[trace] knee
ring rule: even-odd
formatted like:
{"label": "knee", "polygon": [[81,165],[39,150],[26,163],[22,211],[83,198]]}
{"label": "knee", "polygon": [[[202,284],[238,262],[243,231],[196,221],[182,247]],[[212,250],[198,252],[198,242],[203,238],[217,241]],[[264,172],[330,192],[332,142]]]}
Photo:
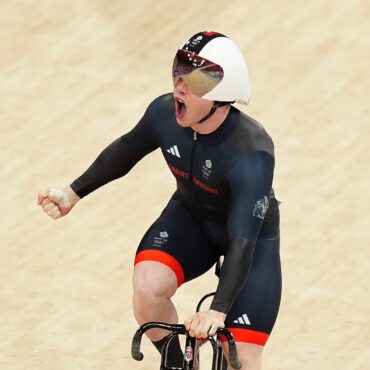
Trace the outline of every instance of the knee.
{"label": "knee", "polygon": [[239,352],[239,356],[241,361],[243,365],[242,369],[245,370],[260,370],[261,368],[262,356],[263,347],[251,344],[250,345],[244,346],[242,348]]}
{"label": "knee", "polygon": [[[242,363],[242,367],[241,370],[260,370],[261,368],[262,357],[263,347],[258,345],[246,343],[242,343],[238,342],[237,344],[238,354],[239,359]],[[226,355],[228,358],[228,350],[225,346],[226,351]]]}
{"label": "knee", "polygon": [[145,306],[155,304],[158,300],[167,299],[173,296],[177,288],[177,279],[175,273],[166,266],[156,262],[146,261],[147,262],[142,262],[135,266],[133,282],[133,294],[134,304],[142,307]]}
{"label": "knee", "polygon": [[242,364],[242,366],[241,370],[261,370],[261,359],[259,356],[255,356],[251,355],[245,356],[241,355],[243,356],[240,356],[240,360]]}

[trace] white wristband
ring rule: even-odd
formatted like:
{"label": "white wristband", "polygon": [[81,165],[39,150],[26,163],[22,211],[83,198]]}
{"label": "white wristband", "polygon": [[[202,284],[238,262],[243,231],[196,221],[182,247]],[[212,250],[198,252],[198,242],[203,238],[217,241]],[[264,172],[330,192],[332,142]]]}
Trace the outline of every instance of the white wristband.
{"label": "white wristband", "polygon": [[55,188],[51,188],[49,192],[50,197],[51,196],[62,203],[66,203],[68,202],[68,198],[67,194],[63,191],[59,189]]}

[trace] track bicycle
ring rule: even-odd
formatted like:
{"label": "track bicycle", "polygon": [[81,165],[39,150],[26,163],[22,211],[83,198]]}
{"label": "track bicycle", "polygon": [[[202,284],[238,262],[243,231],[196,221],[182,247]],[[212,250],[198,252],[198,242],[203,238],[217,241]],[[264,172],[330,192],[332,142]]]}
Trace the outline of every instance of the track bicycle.
{"label": "track bicycle", "polygon": [[[159,322],[149,322],[140,326],[133,338],[131,350],[132,357],[137,361],[141,361],[144,357],[140,350],[142,335],[148,330],[155,328],[165,329],[171,332],[166,341],[162,349],[161,358],[160,370],[199,370],[199,350],[202,344],[207,341],[211,344],[213,352],[212,365],[212,370],[226,370],[228,365],[222,349],[221,340],[221,336],[225,337],[228,343],[229,351],[229,362],[233,369],[240,369],[242,365],[238,358],[236,344],[232,335],[227,329],[219,328],[216,333],[215,337],[210,336],[206,339],[198,339],[191,337],[186,330],[184,325],[163,323]],[[171,367],[167,366],[167,360],[169,345],[172,339],[179,335],[185,335],[185,345],[183,367]],[[215,295],[211,293],[204,296],[199,302],[196,311],[198,313],[202,304],[208,297]]]}

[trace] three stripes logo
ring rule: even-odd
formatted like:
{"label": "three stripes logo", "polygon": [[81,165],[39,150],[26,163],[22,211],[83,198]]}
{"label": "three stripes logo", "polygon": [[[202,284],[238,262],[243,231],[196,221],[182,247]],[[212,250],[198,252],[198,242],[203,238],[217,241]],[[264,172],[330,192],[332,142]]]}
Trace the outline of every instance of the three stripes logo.
{"label": "three stripes logo", "polygon": [[167,148],[167,152],[179,158],[181,158],[181,156],[178,149],[177,145],[175,145],[173,146],[168,149]]}
{"label": "three stripes logo", "polygon": [[245,314],[244,314],[241,316],[236,320],[234,320],[234,323],[237,323],[247,325],[251,325],[251,323],[247,315]]}

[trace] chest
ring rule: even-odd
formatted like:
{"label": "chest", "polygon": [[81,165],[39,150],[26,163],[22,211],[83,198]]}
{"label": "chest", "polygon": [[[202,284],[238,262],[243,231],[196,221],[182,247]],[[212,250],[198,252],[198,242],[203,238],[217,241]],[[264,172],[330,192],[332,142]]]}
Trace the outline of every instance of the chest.
{"label": "chest", "polygon": [[192,132],[187,132],[174,135],[163,142],[161,146],[162,152],[169,168],[177,180],[182,186],[195,187],[197,191],[213,196],[221,196],[226,194],[228,186],[226,177],[228,168],[227,163],[227,154],[222,145],[206,145]]}

